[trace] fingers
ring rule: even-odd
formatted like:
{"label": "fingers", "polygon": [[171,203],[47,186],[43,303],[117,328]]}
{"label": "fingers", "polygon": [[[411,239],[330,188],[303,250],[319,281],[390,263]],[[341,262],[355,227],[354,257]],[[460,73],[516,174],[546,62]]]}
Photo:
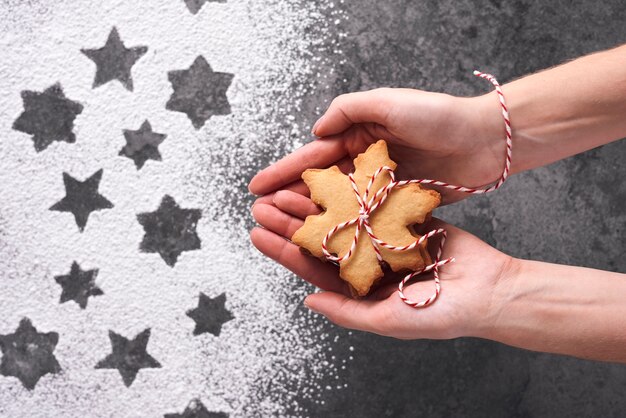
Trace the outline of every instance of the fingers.
{"label": "fingers", "polygon": [[421,224],[414,225],[414,229],[418,234],[423,235],[435,229],[442,228],[448,230],[453,226],[440,219],[433,216],[427,221]]}
{"label": "fingers", "polygon": [[287,241],[278,235],[268,230],[256,227],[252,230],[250,235],[253,245],[261,252],[268,257],[276,261],[303,279],[317,287],[327,291],[342,293],[346,292],[346,287],[343,281],[338,278],[337,268],[332,265],[324,263],[316,258],[302,254],[296,245]]}
{"label": "fingers", "polygon": [[[289,184],[280,190],[291,192],[307,197],[309,196],[310,192],[308,188],[305,183],[301,180]],[[253,204],[253,206],[259,204],[267,204],[274,205],[274,197],[277,192],[273,192],[257,198]]]}
{"label": "fingers", "polygon": [[253,217],[260,225],[273,232],[288,239],[291,239],[294,233],[303,225],[303,221],[286,213],[274,206],[266,204],[255,204],[252,210]]}
{"label": "fingers", "polygon": [[326,112],[322,117],[314,126],[312,133],[319,137],[324,137],[341,133],[354,124],[371,122],[385,126],[386,125],[390,107],[388,89],[377,89],[364,92],[360,92],[341,95],[334,99]]}
{"label": "fingers", "polygon": [[319,214],[320,212],[319,208],[308,198],[292,191],[282,190],[275,193],[273,197],[273,203],[276,207],[284,212],[294,216],[300,219],[305,219],[307,216]]}
{"label": "fingers", "polygon": [[260,172],[250,181],[249,188],[250,192],[257,195],[264,195],[273,192],[286,185],[299,179],[304,170],[312,168],[328,167],[346,155],[346,150],[343,142],[339,139],[328,139],[330,140],[316,141],[312,142],[302,147],[270,166]]}
{"label": "fingers", "polygon": [[345,295],[327,291],[322,293],[312,294],[307,297],[304,302],[308,308],[324,316],[337,325],[347,328],[375,333],[383,335],[387,335],[386,326],[392,327],[385,313],[387,311],[382,301],[362,300],[353,299]]}

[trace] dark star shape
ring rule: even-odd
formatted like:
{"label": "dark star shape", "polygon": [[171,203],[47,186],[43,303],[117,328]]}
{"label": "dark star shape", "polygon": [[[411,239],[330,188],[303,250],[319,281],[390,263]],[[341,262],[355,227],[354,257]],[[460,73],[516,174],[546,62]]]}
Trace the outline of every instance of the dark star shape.
{"label": "dark star shape", "polygon": [[137,215],[138,222],[144,227],[145,235],[140,245],[141,251],[149,253],[159,253],[166,264],[173,267],[179,255],[184,251],[196,250],[201,248],[201,242],[196,231],[196,225],[201,216],[201,209],[182,209],[170,195],[165,195],[159,207],[155,212],[143,213]]}
{"label": "dark star shape", "polygon": [[0,335],[0,348],[3,354],[0,366],[0,374],[7,376],[13,376],[18,378],[26,388],[30,390],[34,389],[39,379],[48,373],[57,373],[62,369],[53,353],[59,338],[59,334],[55,332],[39,333],[28,318],[23,318],[14,334]]}
{"label": "dark star shape", "polygon": [[98,269],[83,271],[79,265],[74,261],[71,267],[70,273],[66,275],[55,276],[55,281],[62,286],[62,291],[60,303],[66,302],[73,299],[82,309],[86,308],[89,296],[98,296],[104,294],[102,290],[96,286],[95,281],[98,273]]}
{"label": "dark star shape", "polygon": [[128,387],[133,383],[139,370],[143,368],[160,368],[161,364],[146,352],[147,346],[150,335],[150,329],[147,328],[132,340],[130,340],[110,330],[109,335],[112,347],[112,353],[98,363],[95,367],[97,369],[117,369],[122,377],[124,384]]}
{"label": "dark star shape", "polygon": [[202,7],[203,7],[205,3],[211,2],[220,3],[224,3],[227,1],[225,0],[184,0],[188,8],[192,14],[197,14]]}
{"label": "dark star shape", "polygon": [[131,70],[134,64],[147,52],[148,48],[145,46],[126,48],[121,40],[117,30],[114,26],[109,35],[104,47],[97,49],[81,49],[82,53],[95,62],[97,67],[93,87],[94,88],[116,79],[120,81],[128,91],[133,91],[133,84]]}
{"label": "dark star shape", "polygon": [[222,412],[212,412],[208,411],[206,407],[202,403],[199,399],[193,399],[188,405],[182,414],[180,413],[175,413],[165,414],[163,418],[228,418],[229,414]]}
{"label": "dark star shape", "polygon": [[225,307],[226,295],[223,293],[215,298],[210,298],[200,291],[199,298],[198,307],[187,311],[186,314],[194,320],[196,324],[193,334],[198,335],[208,332],[216,336],[220,335],[222,325],[235,317]]}
{"label": "dark star shape", "polygon": [[121,150],[119,155],[127,157],[134,160],[137,170],[141,169],[148,159],[161,161],[161,155],[158,149],[158,145],[162,143],[167,136],[164,134],[153,132],[149,121],[145,120],[140,129],[135,131],[129,130],[123,130],[127,144]]}
{"label": "dark star shape", "polygon": [[186,113],[195,128],[199,130],[212,115],[226,115],[232,113],[226,94],[234,75],[229,73],[214,72],[203,56],[198,56],[188,70],[169,71],[168,76],[174,90],[166,105],[168,110]]}
{"label": "dark star shape", "polygon": [[54,141],[74,143],[76,138],[73,132],[75,117],[82,112],[83,106],[79,103],[66,98],[60,84],[58,83],[40,93],[33,91],[22,91],[21,96],[23,101],[24,111],[14,122],[13,129],[32,135],[35,149],[38,153],[45,149]]}
{"label": "dark star shape", "polygon": [[77,225],[78,225],[80,232],[84,231],[90,213],[97,210],[113,208],[113,204],[98,192],[99,184],[104,170],[100,169],[90,177],[82,182],[75,179],[68,174],[64,172],[63,176],[66,192],[66,196],[61,200],[52,206],[49,210],[73,213]]}

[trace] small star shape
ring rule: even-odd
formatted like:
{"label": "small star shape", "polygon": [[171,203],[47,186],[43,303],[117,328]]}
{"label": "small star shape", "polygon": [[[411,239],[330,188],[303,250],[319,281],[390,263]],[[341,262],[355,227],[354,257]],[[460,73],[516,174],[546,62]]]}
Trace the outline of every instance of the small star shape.
{"label": "small star shape", "polygon": [[80,103],[68,99],[64,94],[61,85],[58,83],[41,92],[29,91],[22,91],[21,95],[23,102],[24,110],[13,124],[13,129],[32,135],[35,150],[39,152],[45,149],[54,141],[73,143],[77,140],[73,131],[75,117],[82,113],[83,107]]}
{"label": "small star shape", "polygon": [[66,173],[62,173],[66,191],[66,196],[61,200],[52,206],[49,210],[73,213],[76,223],[79,228],[80,232],[83,232],[89,216],[91,212],[103,209],[109,209],[113,207],[113,204],[98,192],[99,184],[104,170],[100,169],[90,177],[82,182],[77,180]]}
{"label": "small star shape", "polygon": [[232,112],[226,94],[234,75],[229,73],[214,72],[204,57],[198,56],[188,70],[169,71],[168,76],[174,90],[165,107],[169,110],[181,112],[186,114],[196,129],[200,129],[213,115],[226,115]]}
{"label": "small star shape", "polygon": [[104,47],[97,49],[81,49],[82,53],[95,62],[97,67],[93,87],[94,88],[116,79],[129,91],[133,91],[133,82],[131,72],[133,65],[146,53],[148,48],[145,46],[126,48],[121,40],[117,30],[114,26],[109,35]]}
{"label": "small star shape", "polygon": [[208,332],[216,336],[220,335],[222,325],[235,317],[225,307],[226,295],[223,293],[213,299],[200,292],[199,296],[198,307],[190,310],[186,314],[194,320],[196,324],[193,334],[198,335]]}
{"label": "small star shape", "polygon": [[84,271],[80,267],[77,262],[73,262],[69,275],[54,276],[56,281],[62,286],[62,291],[60,303],[64,303],[73,300],[84,310],[87,306],[89,296],[96,296],[103,295],[103,291],[94,283],[98,273],[98,269]]}
{"label": "small star shape", "polygon": [[62,369],[53,353],[58,342],[59,334],[55,332],[43,333],[38,332],[29,319],[23,318],[14,334],[0,335],[0,348],[3,354],[0,366],[0,375],[17,377],[22,382],[23,386],[30,390],[34,389],[40,378],[49,373],[57,373]]}
{"label": "small star shape", "polygon": [[201,242],[196,231],[196,225],[201,216],[201,209],[182,209],[171,196],[167,195],[163,197],[159,207],[155,212],[143,213],[137,215],[138,220],[145,230],[145,235],[140,245],[141,251],[149,253],[159,253],[166,264],[173,267],[177,261],[179,255],[184,251],[196,250],[201,248]]}
{"label": "small star shape", "polygon": [[122,377],[125,386],[129,387],[134,381],[139,370],[145,368],[161,368],[160,363],[147,353],[147,346],[150,335],[150,328],[141,331],[132,341],[112,331],[108,331],[112,347],[112,353],[98,363],[95,367],[97,369],[117,369]]}
{"label": "small star shape", "polygon": [[225,0],[184,0],[188,8],[192,14],[197,14],[202,7],[203,7],[205,3],[211,2],[220,3],[224,3],[227,1]]}
{"label": "small star shape", "polygon": [[212,412],[207,410],[200,400],[194,398],[188,405],[185,409],[183,413],[177,413],[165,414],[163,418],[227,418],[230,416],[226,413],[222,412]]}
{"label": "small star shape", "polygon": [[149,159],[161,161],[161,155],[158,149],[158,145],[162,143],[167,136],[164,134],[153,132],[150,123],[146,119],[138,130],[124,130],[124,135],[127,144],[122,148],[119,154],[121,156],[125,156],[133,160],[138,170],[142,168],[146,161]]}

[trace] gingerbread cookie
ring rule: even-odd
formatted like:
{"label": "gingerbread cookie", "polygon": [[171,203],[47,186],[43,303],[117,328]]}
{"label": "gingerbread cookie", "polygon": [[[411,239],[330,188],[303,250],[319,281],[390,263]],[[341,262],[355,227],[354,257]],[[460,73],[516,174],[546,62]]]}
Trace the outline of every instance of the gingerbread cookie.
{"label": "gingerbread cookie", "polygon": [[[294,234],[292,241],[313,255],[326,260],[321,244],[328,232],[336,226],[359,216],[359,205],[349,177],[341,172],[336,165],[327,169],[308,169],[303,173],[302,178],[311,191],[311,200],[325,210],[321,214],[308,216],[303,226]],[[440,196],[436,191],[424,189],[418,184],[410,184],[392,189],[385,202],[372,213],[369,219],[373,232],[378,238],[393,245],[402,246],[410,244],[420,237],[412,230],[412,225],[422,223],[429,218],[431,212],[441,201]],[[352,256],[340,262],[340,277],[350,284],[354,294],[361,296],[366,295],[374,283],[384,275],[383,268],[377,258],[373,244],[363,229]],[[386,141],[380,140],[354,159],[355,172],[353,176],[359,192],[362,197],[370,180],[379,167],[386,166],[394,170],[398,166],[389,158]],[[380,253],[383,260],[394,272],[419,270],[431,262],[425,242],[412,250],[399,252],[380,247]],[[327,243],[327,248],[331,253],[342,256],[348,252],[354,239],[356,224],[338,231]],[[376,178],[370,190],[370,197],[390,182],[390,175],[386,172],[381,172]]]}

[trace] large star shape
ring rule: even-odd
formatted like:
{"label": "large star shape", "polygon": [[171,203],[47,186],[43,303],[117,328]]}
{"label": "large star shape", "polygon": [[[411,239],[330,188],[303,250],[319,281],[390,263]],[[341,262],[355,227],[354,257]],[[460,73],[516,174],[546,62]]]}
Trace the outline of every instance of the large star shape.
{"label": "large star shape", "polygon": [[30,390],[34,389],[39,379],[48,373],[57,373],[62,369],[53,353],[59,338],[59,334],[55,332],[39,333],[28,318],[23,318],[14,334],[0,335],[0,348],[3,354],[0,366],[0,374],[7,376],[13,376],[18,378],[26,388]]}
{"label": "large star shape", "polygon": [[216,336],[220,335],[222,325],[235,317],[225,307],[226,295],[223,293],[212,299],[201,292],[199,295],[198,307],[190,310],[186,314],[194,320],[196,324],[193,334],[198,335],[208,332]]}
{"label": "large star shape", "polygon": [[150,253],[157,252],[169,266],[174,266],[180,254],[184,251],[196,250],[201,248],[201,242],[196,231],[196,225],[201,216],[201,209],[182,209],[171,196],[167,195],[163,197],[159,207],[155,212],[143,213],[137,215],[138,220],[145,230],[145,235],[140,245],[140,249],[144,252]]}
{"label": "large star shape", "polygon": [[161,368],[160,363],[147,353],[147,346],[150,335],[150,328],[141,331],[132,341],[112,331],[108,331],[112,347],[112,353],[98,363],[95,367],[97,369],[117,369],[122,377],[124,384],[128,387],[133,383],[139,370],[143,368]]}
{"label": "large star shape", "polygon": [[175,413],[165,414],[163,418],[227,418],[230,416],[226,413],[222,412],[212,412],[207,410],[200,400],[194,398],[188,405],[185,409],[183,413]]}
{"label": "large star shape", "polygon": [[126,48],[121,40],[117,30],[114,26],[109,35],[104,47],[97,49],[81,49],[81,52],[95,62],[97,67],[93,87],[94,88],[116,79],[120,81],[128,91],[133,91],[133,84],[131,70],[134,64],[146,53],[148,48],[145,46]]}
{"label": "large star shape", "polygon": [[16,119],[12,129],[32,135],[35,149],[38,153],[45,149],[54,141],[63,141],[74,144],[76,138],[73,132],[75,117],[82,112],[83,106],[79,103],[68,99],[64,94],[61,85],[57,83],[40,93],[26,90],[21,93],[24,109],[23,113]]}
{"label": "large star shape", "polygon": [[103,291],[94,283],[98,273],[98,269],[84,271],[80,267],[77,262],[73,262],[71,268],[70,273],[66,275],[55,276],[55,281],[62,286],[62,291],[60,303],[66,302],[73,299],[82,309],[86,308],[89,296],[96,296],[103,295]]}
{"label": "large star shape", "polygon": [[73,213],[77,225],[78,225],[80,232],[83,232],[89,216],[91,212],[102,209],[109,209],[113,207],[113,204],[98,192],[99,184],[104,170],[100,169],[90,177],[82,182],[75,179],[66,173],[62,173],[66,191],[66,196],[61,200],[52,206],[49,210]]}
{"label": "large star shape", "polygon": [[139,130],[123,130],[127,144],[121,150],[119,156],[125,156],[133,160],[138,170],[142,168],[145,162],[149,159],[161,161],[161,155],[158,149],[158,145],[162,143],[167,136],[164,134],[153,132],[149,121],[145,119]]}
{"label": "large star shape", "polygon": [[196,129],[200,129],[212,115],[226,115],[232,113],[226,94],[234,75],[229,73],[214,72],[204,57],[198,56],[188,70],[169,71],[168,76],[174,90],[166,105],[167,110],[182,112],[186,114]]}
{"label": "large star shape", "polygon": [[191,13],[196,14],[198,13],[200,9],[205,5],[203,4],[210,2],[220,3],[224,3],[227,1],[225,0],[184,0],[187,6]]}

